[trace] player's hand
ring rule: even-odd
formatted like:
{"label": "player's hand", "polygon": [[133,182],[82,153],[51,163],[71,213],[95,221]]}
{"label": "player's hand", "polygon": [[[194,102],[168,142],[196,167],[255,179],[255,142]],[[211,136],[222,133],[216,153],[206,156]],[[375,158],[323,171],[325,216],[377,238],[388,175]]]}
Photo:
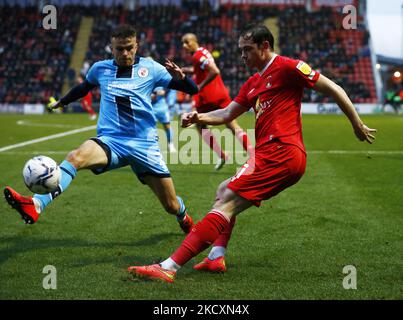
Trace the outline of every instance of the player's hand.
{"label": "player's hand", "polygon": [[61,104],[60,100],[55,101],[57,100],[53,97],[50,97],[49,102],[47,105],[47,109],[51,111],[52,111],[58,108],[62,108],[65,106]]}
{"label": "player's hand", "polygon": [[357,126],[354,129],[355,134],[360,141],[366,141],[371,144],[374,142],[375,138],[374,134],[378,131],[376,129],[372,129],[366,126],[366,125],[362,123]]}
{"label": "player's hand", "polygon": [[165,66],[168,71],[174,78],[182,80],[185,78],[185,74],[180,67],[170,60],[168,59],[166,59],[165,64]]}
{"label": "player's hand", "polygon": [[192,124],[197,123],[199,119],[198,114],[196,111],[192,111],[192,112],[182,114],[181,119],[181,127],[186,128],[190,126]]}

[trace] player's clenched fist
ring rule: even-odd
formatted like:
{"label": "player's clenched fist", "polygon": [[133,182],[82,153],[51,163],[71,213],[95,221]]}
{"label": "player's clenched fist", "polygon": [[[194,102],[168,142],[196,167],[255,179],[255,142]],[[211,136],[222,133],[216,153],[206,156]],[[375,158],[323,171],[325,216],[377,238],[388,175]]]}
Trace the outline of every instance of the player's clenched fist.
{"label": "player's clenched fist", "polygon": [[188,127],[192,124],[197,122],[199,118],[198,117],[198,112],[194,111],[191,112],[183,114],[181,118],[181,126],[184,128]]}

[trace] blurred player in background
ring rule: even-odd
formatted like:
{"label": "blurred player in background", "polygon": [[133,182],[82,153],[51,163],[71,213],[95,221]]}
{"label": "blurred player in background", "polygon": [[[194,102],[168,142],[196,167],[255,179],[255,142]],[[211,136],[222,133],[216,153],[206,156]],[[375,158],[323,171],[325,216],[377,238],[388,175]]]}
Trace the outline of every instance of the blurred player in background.
{"label": "blurred player in background", "polygon": [[172,89],[168,89],[166,93],[166,101],[167,103],[170,116],[170,120],[173,121],[175,116],[181,115],[181,114],[178,107],[177,100],[177,91]]}
{"label": "blurred player in background", "polygon": [[346,92],[339,86],[313,69],[303,61],[280,56],[274,53],[274,37],[265,26],[255,25],[248,25],[241,33],[238,44],[242,58],[247,67],[259,70],[241,88],[238,95],[227,108],[205,113],[191,112],[182,116],[182,126],[186,127],[193,123],[208,125],[219,125],[230,122],[251,108],[255,110],[256,120],[255,128],[256,144],[255,153],[233,177],[222,182],[218,188],[215,202],[210,212],[194,226],[179,248],[167,259],[159,264],[129,267],[128,271],[132,274],[173,283],[177,271],[187,262],[211,245],[214,245],[208,256],[193,268],[211,272],[226,272],[224,256],[237,215],[253,205],[259,207],[262,200],[267,200],[299,181],[305,171],[306,161],[306,153],[302,138],[301,105],[304,88],[309,88],[332,97],[348,118],[358,139],[370,143],[374,142],[376,129],[370,129],[362,122]]}
{"label": "blurred player in background", "polygon": [[58,196],[65,191],[77,174],[78,170],[89,169],[98,174],[129,165],[138,178],[143,184],[147,184],[157,197],[166,211],[175,216],[182,230],[187,233],[191,230],[193,223],[192,219],[187,213],[183,200],[176,193],[172,179],[159,149],[155,118],[151,104],[151,94],[154,88],[159,86],[182,90],[190,94],[198,93],[196,84],[183,73],[179,67],[169,60],[165,62],[165,67],[154,61],[136,55],[138,46],[135,29],[130,26],[124,25],[115,28],[111,35],[111,46],[113,59],[100,61],[93,64],[82,83],[72,88],[64,97],[50,105],[51,109],[62,107],[87,95],[90,90],[99,86],[101,91],[101,97],[99,119],[97,126],[97,136],[86,141],[76,149],[70,152],[60,166],[62,174],[58,191],[43,195],[36,194],[31,197],[22,196],[10,187],[4,188],[4,194],[8,203],[19,212],[25,222],[31,224],[37,221],[41,212]]}
{"label": "blurred player in background", "polygon": [[170,115],[168,105],[166,99],[166,90],[162,87],[156,87],[153,92],[151,96],[152,104],[154,111],[154,113],[158,121],[162,124],[165,131],[167,137],[168,147],[169,152],[176,152],[176,149],[172,141],[172,130],[170,124]]}
{"label": "blurred player in background", "polygon": [[[87,95],[81,99],[81,105],[84,110],[89,114],[89,119],[92,120],[96,120],[97,116],[97,115],[93,109],[92,106],[92,94],[90,90]],[[81,84],[83,81],[83,80],[82,76],[78,76],[77,79],[77,84]]]}
{"label": "blurred player in background", "polygon": [[[193,105],[195,110],[199,113],[206,113],[215,110],[225,108],[231,101],[230,95],[221,78],[220,71],[215,63],[214,59],[208,50],[200,46],[196,34],[188,33],[182,37],[183,48],[188,52],[192,54],[192,58],[193,66],[181,68],[185,72],[194,74],[195,81],[199,89],[199,93],[193,96]],[[221,148],[215,138],[205,124],[201,124],[197,123],[196,126],[204,141],[215,151],[219,158],[217,163],[214,169],[218,170],[224,165],[228,156]],[[245,132],[235,120],[225,124],[240,142],[245,150],[251,154],[253,149]]]}

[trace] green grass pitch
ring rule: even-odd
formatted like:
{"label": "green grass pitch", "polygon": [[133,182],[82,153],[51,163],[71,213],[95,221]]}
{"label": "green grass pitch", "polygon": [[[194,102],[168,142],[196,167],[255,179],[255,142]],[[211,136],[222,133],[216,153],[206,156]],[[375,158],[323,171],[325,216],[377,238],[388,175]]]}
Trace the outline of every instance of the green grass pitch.
{"label": "green grass pitch", "polygon": [[[403,299],[403,117],[389,115],[363,116],[363,120],[370,126],[378,129],[377,140],[372,146],[356,140],[346,117],[334,115],[303,115],[304,139],[308,153],[307,170],[300,182],[257,208],[251,208],[239,216],[227,254],[228,272],[223,275],[205,274],[193,270],[192,266],[206,256],[207,251],[192,260],[180,271],[174,284],[131,279],[126,272],[127,266],[135,264],[148,264],[168,257],[184,238],[173,216],[168,215],[148,188],[142,185],[127,167],[97,176],[86,170],[80,172],[67,191],[49,206],[35,225],[24,225],[18,214],[8,206],[4,199],[0,201],[0,299],[278,299]],[[227,165],[219,172],[212,171],[214,164],[169,165],[177,193],[183,197],[190,213],[198,221],[210,210],[218,184],[235,173],[237,164]],[[60,162],[68,152],[96,133],[92,130],[0,152],[0,187],[9,185],[25,194],[29,193],[22,180],[22,169],[25,162],[34,155],[45,154]],[[85,114],[32,116],[0,115],[0,149],[21,142],[92,125]],[[45,275],[42,268],[51,264],[57,269],[57,290],[45,290],[42,285]],[[353,265],[357,272],[357,289],[343,289],[343,266]],[[253,114],[246,114],[238,120],[244,128],[254,128]]]}

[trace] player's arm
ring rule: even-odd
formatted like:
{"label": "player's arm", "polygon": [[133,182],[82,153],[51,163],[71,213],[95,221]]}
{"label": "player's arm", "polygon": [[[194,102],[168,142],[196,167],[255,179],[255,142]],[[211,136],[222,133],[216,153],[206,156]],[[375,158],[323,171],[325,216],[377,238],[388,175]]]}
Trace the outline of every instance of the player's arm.
{"label": "player's arm", "polygon": [[198,88],[194,81],[192,80],[187,76],[185,74],[181,69],[181,68],[171,61],[167,59],[166,60],[165,67],[172,76],[172,79],[168,85],[168,88],[172,89],[179,90],[188,94],[193,95],[197,93],[198,93]]}
{"label": "player's arm", "polygon": [[233,100],[226,108],[222,109],[215,110],[207,113],[202,113],[200,114],[195,111],[183,114],[181,119],[182,121],[182,127],[187,127],[194,123],[209,125],[219,125],[228,123],[238,117],[242,114],[248,110],[238,103]]}
{"label": "player's arm", "polygon": [[192,66],[188,66],[190,67],[182,67],[181,70],[185,73],[193,74],[194,72],[194,67]]}
{"label": "player's arm", "polygon": [[92,84],[85,79],[82,83],[79,84],[74,87],[63,97],[59,100],[48,105],[48,108],[51,110],[68,105],[70,103],[86,96],[90,90],[97,86]]}
{"label": "player's arm", "polygon": [[216,77],[220,74],[220,71],[213,60],[212,59],[206,64],[205,68],[206,66],[208,73],[206,77],[198,86],[200,91]]}
{"label": "player's arm", "polygon": [[326,95],[333,97],[333,98],[341,109],[349,119],[354,130],[355,134],[360,141],[366,141],[372,144],[376,137],[372,134],[378,130],[368,128],[362,121],[354,107],[353,103],[349,98],[344,89],[323,75],[320,75],[313,89]]}

